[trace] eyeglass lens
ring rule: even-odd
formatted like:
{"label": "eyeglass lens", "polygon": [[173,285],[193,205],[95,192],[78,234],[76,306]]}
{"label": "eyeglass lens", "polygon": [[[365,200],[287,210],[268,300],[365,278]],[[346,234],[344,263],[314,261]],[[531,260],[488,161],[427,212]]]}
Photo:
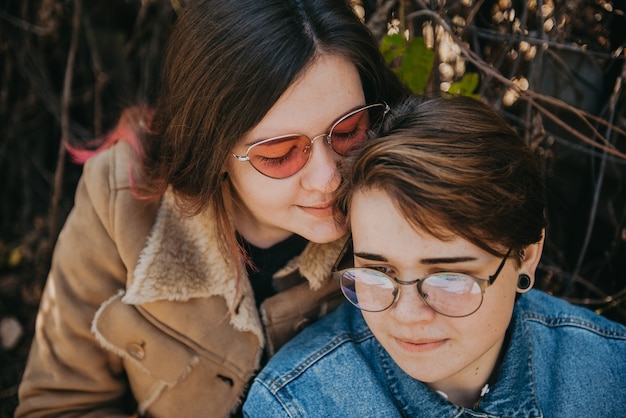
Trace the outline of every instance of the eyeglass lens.
{"label": "eyeglass lens", "polygon": [[[250,162],[255,169],[266,176],[279,179],[288,177],[296,173],[305,166],[309,159],[313,140],[302,134],[292,134],[269,139],[252,145],[248,150],[247,155]],[[345,155],[366,139],[370,125],[370,120],[378,121],[382,116],[386,105],[378,104],[360,109],[341,118],[332,125],[326,140],[333,150],[340,155]]]}
{"label": "eyeglass lens", "polygon": [[[435,311],[443,315],[453,317],[462,317],[474,313],[482,303],[482,291],[477,282],[471,277],[463,274],[453,273],[442,273],[429,276],[419,281],[416,285],[426,304]],[[353,305],[365,311],[379,312],[388,308],[396,301],[399,287],[390,277],[383,273],[372,269],[360,268],[344,270],[340,277],[341,288],[344,295]]]}

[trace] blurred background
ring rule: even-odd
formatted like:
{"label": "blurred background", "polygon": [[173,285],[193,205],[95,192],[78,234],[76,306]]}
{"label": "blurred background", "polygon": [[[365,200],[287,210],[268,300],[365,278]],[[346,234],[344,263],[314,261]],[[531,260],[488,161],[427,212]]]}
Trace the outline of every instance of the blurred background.
{"label": "blurred background", "polygon": [[[364,0],[352,2],[357,12],[379,40],[388,63],[413,90],[419,93],[442,91],[470,96],[490,104],[515,126],[526,141],[543,157],[547,186],[549,228],[536,286],[626,325],[626,104],[625,1],[583,0]],[[74,191],[82,168],[67,159],[64,144],[85,144],[111,130],[124,107],[139,103],[152,103],[157,95],[162,50],[170,28],[184,2],[180,0],[0,0],[0,417],[10,417],[16,405],[17,388],[34,329],[36,312],[57,234],[72,206]]]}

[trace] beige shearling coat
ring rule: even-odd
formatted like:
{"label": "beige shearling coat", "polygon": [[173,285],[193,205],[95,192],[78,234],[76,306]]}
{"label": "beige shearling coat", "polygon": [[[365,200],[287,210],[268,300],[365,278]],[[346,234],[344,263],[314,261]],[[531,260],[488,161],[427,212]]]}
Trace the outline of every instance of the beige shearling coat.
{"label": "beige shearling coat", "polygon": [[271,354],[303,327],[336,307],[342,300],[336,284],[329,278],[333,263],[340,250],[341,242],[323,245],[309,243],[302,254],[277,273],[276,280],[286,289],[266,300],[258,312],[244,266],[224,259],[218,251],[214,220],[210,213],[181,218],[175,207],[173,196],[167,192],[158,203],[136,199],[131,191],[129,175],[133,153],[127,143],[121,142],[88,161],[76,192],[75,205],[58,239],[37,320],[36,333],[19,391],[20,402],[15,417],[65,416],[96,417],[127,416],[135,411],[122,409],[130,396],[136,400],[138,413],[155,417],[219,417],[228,415],[237,408],[259,364],[263,348]]}

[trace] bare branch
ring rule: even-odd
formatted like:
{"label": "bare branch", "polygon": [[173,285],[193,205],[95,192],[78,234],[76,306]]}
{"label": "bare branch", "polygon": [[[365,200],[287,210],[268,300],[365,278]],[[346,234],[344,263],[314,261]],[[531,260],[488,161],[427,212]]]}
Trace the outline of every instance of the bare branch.
{"label": "bare branch", "polygon": [[[626,155],[618,150],[594,127],[589,122],[590,118],[608,128],[609,127],[616,132],[626,135],[625,131],[603,119],[598,118],[583,110],[577,108],[556,98],[538,93],[531,90],[522,90],[511,80],[504,76],[492,66],[488,64],[465,44],[454,32],[448,23],[444,20],[436,13],[430,10],[421,10],[407,15],[407,19],[414,19],[420,17],[426,16],[436,21],[451,37],[458,46],[464,56],[484,73],[495,79],[508,88],[516,92],[520,100],[525,100],[530,102],[535,108],[582,141],[605,152],[620,158],[626,159]],[[602,143],[602,144],[572,128],[563,122],[551,112],[537,103],[539,101],[548,103],[556,107],[567,111],[577,116],[593,133]]]}
{"label": "bare branch", "polygon": [[70,137],[70,112],[69,108],[71,103],[72,82],[76,55],[78,46],[82,11],[81,0],[74,0],[74,9],[72,21],[72,31],[70,47],[68,53],[61,100],[61,140],[59,146],[54,182],[54,186],[49,215],[50,248],[53,248],[53,243],[56,239],[58,226],[58,209],[59,203],[62,193],[62,189],[64,173],[64,164],[66,152],[65,144],[68,144]]}

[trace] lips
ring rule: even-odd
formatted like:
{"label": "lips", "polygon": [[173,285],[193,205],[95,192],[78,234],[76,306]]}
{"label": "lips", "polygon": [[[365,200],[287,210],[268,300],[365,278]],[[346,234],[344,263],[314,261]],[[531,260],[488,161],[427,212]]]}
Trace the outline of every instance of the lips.
{"label": "lips", "polygon": [[447,339],[436,339],[418,340],[414,340],[395,338],[396,341],[399,347],[406,351],[417,353],[423,353],[433,351],[442,347],[446,343]]}
{"label": "lips", "polygon": [[332,205],[329,203],[323,203],[323,204],[308,206],[299,206],[303,211],[313,216],[320,218],[324,218],[332,216]]}

